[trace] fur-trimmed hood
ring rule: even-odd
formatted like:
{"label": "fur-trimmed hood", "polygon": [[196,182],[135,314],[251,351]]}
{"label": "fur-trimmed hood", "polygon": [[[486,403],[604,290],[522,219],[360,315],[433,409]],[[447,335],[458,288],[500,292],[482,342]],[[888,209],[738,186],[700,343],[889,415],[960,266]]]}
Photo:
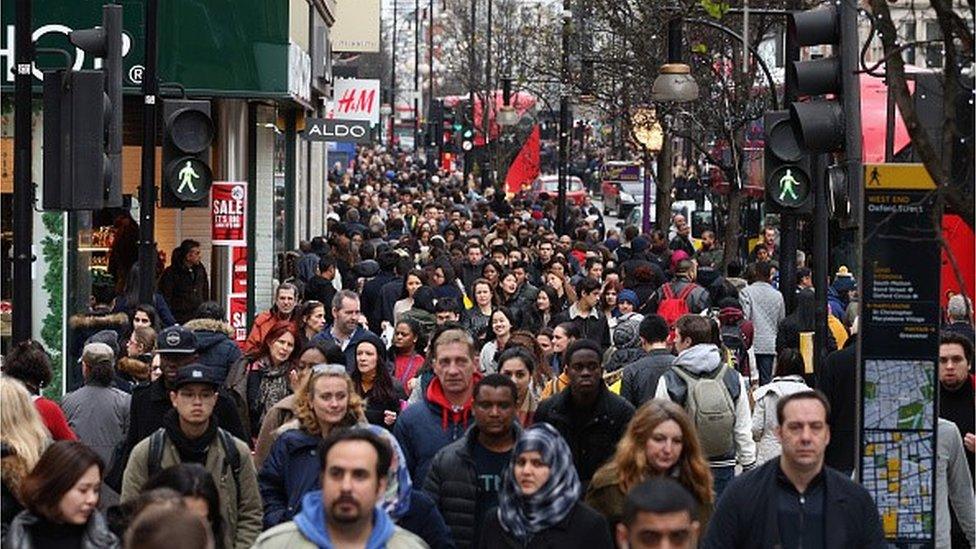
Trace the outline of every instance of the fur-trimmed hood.
{"label": "fur-trimmed hood", "polygon": [[234,328],[227,322],[220,320],[201,318],[193,319],[185,323],[184,327],[193,332],[207,331],[223,333],[229,337],[234,336]]}
{"label": "fur-trimmed hood", "polygon": [[72,315],[69,319],[69,325],[76,330],[88,330],[99,331],[105,329],[127,328],[129,324],[128,316],[123,312],[115,313],[108,312],[106,313],[95,312],[89,313]]}

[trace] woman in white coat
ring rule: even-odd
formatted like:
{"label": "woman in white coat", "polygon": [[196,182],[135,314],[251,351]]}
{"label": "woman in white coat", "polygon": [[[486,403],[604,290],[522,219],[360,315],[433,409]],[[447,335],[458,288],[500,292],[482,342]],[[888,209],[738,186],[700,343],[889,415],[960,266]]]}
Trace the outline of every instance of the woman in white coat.
{"label": "woman in white coat", "polygon": [[802,356],[797,348],[783,348],[777,356],[775,375],[771,381],[755,390],[754,395],[755,407],[753,411],[753,438],[757,443],[757,466],[781,454],[781,447],[775,431],[778,424],[776,412],[777,403],[780,398],[797,392],[810,390],[802,378],[804,367]]}

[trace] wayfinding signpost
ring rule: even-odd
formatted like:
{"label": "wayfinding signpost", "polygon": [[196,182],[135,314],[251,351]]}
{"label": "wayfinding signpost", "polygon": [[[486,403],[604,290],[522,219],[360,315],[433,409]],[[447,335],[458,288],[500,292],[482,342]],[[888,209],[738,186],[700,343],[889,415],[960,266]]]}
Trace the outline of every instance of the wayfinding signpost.
{"label": "wayfinding signpost", "polygon": [[876,501],[887,540],[900,546],[934,541],[935,489],[939,336],[940,249],[937,239],[940,218],[935,210],[935,184],[921,164],[880,164],[865,166],[864,182],[862,254],[863,276],[859,346],[860,426],[859,479]]}

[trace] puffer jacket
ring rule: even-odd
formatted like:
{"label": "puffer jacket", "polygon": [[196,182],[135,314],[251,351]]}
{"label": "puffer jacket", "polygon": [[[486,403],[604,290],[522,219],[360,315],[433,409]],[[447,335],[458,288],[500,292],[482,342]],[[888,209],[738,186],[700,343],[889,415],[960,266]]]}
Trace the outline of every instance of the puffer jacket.
{"label": "puffer jacket", "polygon": [[[456,545],[460,549],[473,547],[477,541],[475,538],[477,526],[485,517],[476,517],[478,486],[478,478],[473,456],[473,449],[478,437],[479,430],[477,425],[470,428],[462,438],[450,444],[437,453],[433,460],[429,471],[424,481],[423,490],[430,495],[451,532]],[[521,430],[516,423],[515,428],[516,441]]]}
{"label": "puffer jacket", "polygon": [[[39,524],[43,525],[47,521],[25,509],[15,517],[6,533],[3,542],[3,549],[31,549],[34,545],[30,531],[32,527]],[[121,547],[119,539],[110,531],[104,518],[100,512],[95,510],[89,518],[80,545],[82,549],[113,549]]]}
{"label": "puffer jacket", "polygon": [[194,333],[197,343],[196,351],[198,355],[197,362],[214,369],[221,381],[225,379],[230,368],[242,355],[242,351],[232,338],[234,337],[234,328],[228,323],[223,321],[210,319],[194,319],[186,322],[185,327]]}
{"label": "puffer jacket", "polygon": [[777,403],[780,398],[802,391],[810,390],[803,380],[802,376],[794,375],[795,376],[774,377],[771,382],[756,389],[754,393],[755,408],[752,417],[752,430],[753,438],[757,443],[757,466],[781,454],[781,446],[775,434],[775,430],[778,425],[776,414]]}

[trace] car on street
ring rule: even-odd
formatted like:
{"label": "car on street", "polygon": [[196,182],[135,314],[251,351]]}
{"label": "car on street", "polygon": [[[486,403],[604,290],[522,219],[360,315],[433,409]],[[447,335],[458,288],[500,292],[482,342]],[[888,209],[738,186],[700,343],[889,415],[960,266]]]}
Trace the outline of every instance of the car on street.
{"label": "car on street", "polygon": [[[615,209],[619,218],[625,218],[632,209],[643,202],[645,170],[641,162],[629,161],[610,161],[601,166],[601,192],[604,215],[610,215]],[[650,186],[653,190],[653,181]]]}
{"label": "car on street", "polygon": [[[558,195],[559,181],[557,175],[543,175],[536,179],[532,184],[528,192],[528,197],[533,200],[546,196],[555,201]],[[581,178],[574,176],[568,176],[566,189],[567,203],[581,205],[584,201],[587,192]]]}

